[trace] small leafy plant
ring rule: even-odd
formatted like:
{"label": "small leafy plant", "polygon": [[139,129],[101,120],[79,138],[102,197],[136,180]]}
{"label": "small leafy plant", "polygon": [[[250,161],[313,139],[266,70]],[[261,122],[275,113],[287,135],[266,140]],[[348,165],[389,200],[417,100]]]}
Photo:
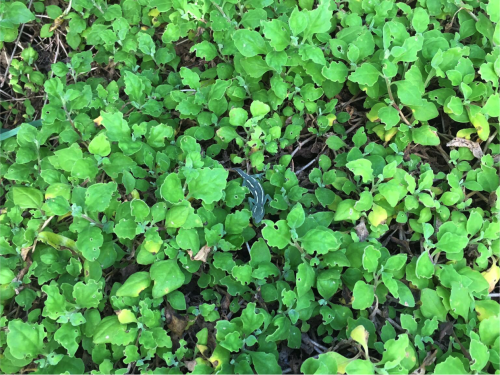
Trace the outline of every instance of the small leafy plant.
{"label": "small leafy plant", "polygon": [[[161,0],[0,2],[0,41],[12,55],[6,77],[8,96],[0,154],[1,185],[0,238],[0,370],[5,373],[179,374],[184,373],[274,374],[289,373],[322,374],[498,373],[500,369],[500,313],[499,294],[500,222],[499,132],[500,100],[500,10],[498,1],[427,0],[409,1],[381,0],[315,1],[231,0],[171,1]],[[48,74],[38,68],[41,53],[57,45]],[[36,118],[41,119],[41,127],[24,121]]]}

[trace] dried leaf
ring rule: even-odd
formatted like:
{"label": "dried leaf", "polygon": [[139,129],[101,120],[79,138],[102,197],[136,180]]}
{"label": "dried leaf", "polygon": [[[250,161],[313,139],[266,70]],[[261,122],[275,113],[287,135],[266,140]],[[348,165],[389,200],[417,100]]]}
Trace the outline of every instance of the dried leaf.
{"label": "dried leaf", "polygon": [[21,255],[23,260],[25,261],[27,256],[29,253],[32,247],[33,246],[28,246],[30,247],[22,248],[21,251]]}
{"label": "dried leaf", "polygon": [[449,147],[464,147],[469,148],[469,149],[473,154],[476,158],[480,159],[484,155],[478,143],[474,142],[473,141],[461,138],[456,138],[446,144]]}
{"label": "dried leaf", "polygon": [[207,260],[207,258],[212,248],[206,245],[202,247],[197,254],[193,257],[193,253],[191,249],[187,251],[190,256],[191,260],[195,261],[199,261],[206,262]]}
{"label": "dried leaf", "polygon": [[92,121],[98,126],[101,126],[101,123],[103,119],[102,116],[100,116],[96,118]]}
{"label": "dried leaf", "polygon": [[364,221],[361,221],[358,225],[354,227],[355,230],[361,243],[362,242],[363,242],[368,238],[369,234]]}
{"label": "dried leaf", "polygon": [[49,29],[49,32],[52,32],[59,28],[59,26],[61,26],[64,21],[64,19],[62,17],[65,15],[62,15],[58,17],[54,20],[54,22]]}
{"label": "dried leaf", "polygon": [[196,360],[193,360],[189,361],[184,361],[184,364],[188,371],[191,372],[193,371],[197,363]]}
{"label": "dried leaf", "polygon": [[174,334],[177,337],[181,337],[187,326],[189,322],[188,317],[179,315],[169,306],[165,310],[165,315],[167,326]]}

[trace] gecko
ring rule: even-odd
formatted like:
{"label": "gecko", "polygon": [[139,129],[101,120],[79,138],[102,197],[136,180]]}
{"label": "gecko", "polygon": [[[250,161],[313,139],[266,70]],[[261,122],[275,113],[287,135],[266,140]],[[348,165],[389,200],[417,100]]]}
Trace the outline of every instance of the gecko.
{"label": "gecko", "polygon": [[249,175],[239,168],[231,168],[236,172],[243,178],[243,186],[247,187],[250,191],[254,198],[249,198],[249,202],[252,214],[253,219],[256,224],[260,223],[263,218],[265,214],[265,203],[271,201],[271,197],[265,193],[263,188],[259,181],[253,176]]}

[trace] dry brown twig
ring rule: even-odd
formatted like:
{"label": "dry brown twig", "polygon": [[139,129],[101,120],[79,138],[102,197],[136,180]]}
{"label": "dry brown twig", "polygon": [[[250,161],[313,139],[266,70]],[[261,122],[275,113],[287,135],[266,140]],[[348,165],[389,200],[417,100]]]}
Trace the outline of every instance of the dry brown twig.
{"label": "dry brown twig", "polygon": [[[15,54],[20,41],[21,36],[22,36],[25,24],[22,24],[17,38],[15,42],[13,50],[10,58],[7,64],[6,70],[3,77],[2,81],[0,84],[0,89],[5,84],[9,72],[10,66],[14,57]],[[33,0],[30,0],[29,4],[27,8],[29,10],[31,7]]]}

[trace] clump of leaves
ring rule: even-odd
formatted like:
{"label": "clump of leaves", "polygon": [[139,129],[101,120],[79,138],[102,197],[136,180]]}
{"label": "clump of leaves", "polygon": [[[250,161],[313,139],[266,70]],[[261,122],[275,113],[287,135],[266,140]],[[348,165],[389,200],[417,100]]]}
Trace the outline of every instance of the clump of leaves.
{"label": "clump of leaves", "polygon": [[37,51],[24,48],[9,77],[13,93],[42,89],[46,99],[41,112],[42,127],[22,123],[1,143],[0,284],[0,369],[4,372],[123,374],[128,373],[350,373],[494,373],[500,371],[500,306],[498,302],[500,242],[499,131],[500,15],[497,1],[298,1],[247,0],[182,2],[125,0],[117,2],[76,0],[49,4],[16,1],[0,4],[0,41],[14,42],[20,24],[37,20],[42,41],[63,38],[68,57],[53,64],[47,77],[36,70]]}

